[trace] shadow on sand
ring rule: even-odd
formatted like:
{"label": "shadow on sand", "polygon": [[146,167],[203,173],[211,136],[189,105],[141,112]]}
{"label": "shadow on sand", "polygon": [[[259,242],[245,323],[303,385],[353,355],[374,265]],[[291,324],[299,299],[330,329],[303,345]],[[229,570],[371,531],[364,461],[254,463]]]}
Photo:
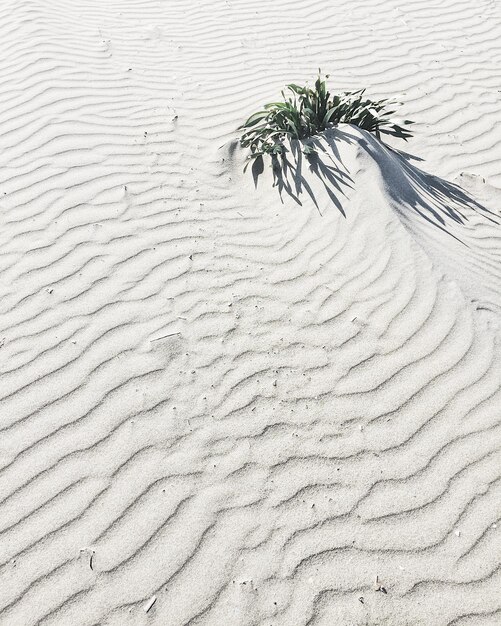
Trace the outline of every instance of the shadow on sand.
{"label": "shadow on sand", "polygon": [[[497,215],[476,201],[457,185],[422,171],[410,162],[423,160],[383,144],[368,132],[349,127],[349,131],[338,129],[325,132],[322,138],[312,138],[308,143],[317,153],[306,156],[302,153],[298,142],[291,143],[287,153],[272,158],[273,180],[282,199],[284,192],[301,206],[301,194],[307,194],[320,212],[319,205],[313,189],[307,178],[316,177],[322,184],[336,208],[346,217],[341,200],[347,190],[354,188],[354,181],[342,160],[340,149],[343,143],[358,145],[370,156],[378,167],[387,193],[396,207],[413,210],[419,217],[460,241],[450,228],[452,224],[465,224],[468,220],[468,214],[473,211],[493,223],[499,224]],[[253,160],[251,169],[255,186],[264,171],[263,157]]]}
{"label": "shadow on sand", "polygon": [[[353,188],[353,181],[342,161],[341,156],[337,148],[337,142],[341,140],[338,134],[329,134],[324,142],[317,138],[311,138],[307,144],[317,152],[308,156],[304,155],[298,142],[291,142],[288,150],[284,155],[272,156],[273,183],[282,198],[284,193],[288,195],[301,206],[300,195],[306,193],[320,212],[320,208],[313,189],[305,176],[306,172],[318,178],[336,208],[346,217],[345,211],[338,196],[346,196],[345,188]],[[256,188],[259,178],[264,171],[264,162],[263,157],[258,157],[253,162],[251,168]]]}
{"label": "shadow on sand", "polygon": [[411,161],[423,161],[412,155],[383,145],[368,133],[364,133],[364,137],[359,140],[361,145],[374,159],[380,169],[387,192],[394,202],[405,207],[409,207],[425,220],[449,234],[448,225],[452,223],[465,224],[468,220],[468,213],[473,211],[493,223],[499,224],[498,216],[471,197],[458,185],[423,171],[411,163]]}

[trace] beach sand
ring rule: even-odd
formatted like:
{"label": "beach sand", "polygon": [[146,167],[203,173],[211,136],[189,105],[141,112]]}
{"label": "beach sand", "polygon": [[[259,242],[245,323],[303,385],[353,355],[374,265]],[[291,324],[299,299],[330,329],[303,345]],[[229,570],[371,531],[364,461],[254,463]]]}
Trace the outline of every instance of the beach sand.
{"label": "beach sand", "polygon": [[[497,2],[401,1],[201,0],[192,4],[175,0],[4,0],[0,7],[0,600],[1,626],[50,625],[460,626],[501,624],[501,8]],[[274,180],[272,168],[243,170],[246,153],[235,143],[237,125],[265,102],[276,100],[285,83],[312,81],[321,67],[333,91],[366,88],[369,96],[397,98],[401,116],[415,120],[413,139],[385,147],[364,131],[345,125],[326,133],[315,167],[304,158],[285,180]]]}

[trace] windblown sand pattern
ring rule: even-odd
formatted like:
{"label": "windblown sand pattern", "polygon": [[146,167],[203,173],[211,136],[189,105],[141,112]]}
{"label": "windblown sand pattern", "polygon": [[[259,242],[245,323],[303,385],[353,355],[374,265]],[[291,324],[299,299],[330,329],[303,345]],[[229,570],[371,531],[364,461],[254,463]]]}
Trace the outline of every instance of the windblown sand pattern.
{"label": "windblown sand pattern", "polygon": [[[501,207],[500,8],[497,2],[365,1],[352,2],[207,0],[191,3],[173,0],[4,0],[0,7],[0,285],[0,432],[0,623],[7,625],[376,625],[493,625],[501,623]],[[241,120],[288,82],[310,79],[319,67],[330,74],[333,88],[367,88],[372,96],[401,96],[403,113],[419,122],[407,150],[425,160],[418,163],[383,147],[365,133],[347,126],[323,140],[319,169],[311,172],[306,161],[273,189],[272,169],[242,173],[243,155],[229,141]]]}

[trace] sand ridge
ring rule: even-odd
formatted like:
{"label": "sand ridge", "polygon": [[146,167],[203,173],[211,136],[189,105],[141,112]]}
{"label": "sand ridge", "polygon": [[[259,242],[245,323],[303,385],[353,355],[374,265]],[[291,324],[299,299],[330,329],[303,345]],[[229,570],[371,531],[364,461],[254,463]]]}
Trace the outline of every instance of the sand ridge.
{"label": "sand ridge", "polygon": [[[0,6],[0,138],[1,279],[0,624],[257,624],[384,624],[435,625],[496,624],[500,619],[500,494],[499,191],[499,8],[495,2],[384,2],[206,1],[191,4],[153,0],[27,2],[9,0]],[[374,96],[402,95],[402,114],[416,120],[416,138],[402,148],[425,159],[419,162],[382,148],[356,129],[338,129],[323,146],[322,162],[339,174],[337,187],[303,163],[303,184],[279,191],[267,166],[255,185],[251,172],[242,173],[243,154],[229,142],[241,120],[288,81],[310,80],[319,66],[331,73],[334,88],[367,87]]]}

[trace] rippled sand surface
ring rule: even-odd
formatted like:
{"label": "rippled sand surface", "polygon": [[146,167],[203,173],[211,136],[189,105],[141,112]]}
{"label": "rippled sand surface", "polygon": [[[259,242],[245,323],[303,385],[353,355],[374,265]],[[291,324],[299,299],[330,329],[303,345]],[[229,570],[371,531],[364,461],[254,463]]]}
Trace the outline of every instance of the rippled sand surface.
{"label": "rippled sand surface", "polygon": [[[501,7],[495,2],[376,1],[216,0],[189,3],[176,0],[4,0],[0,7],[0,619],[1,625],[316,626],[492,626],[501,623],[501,112]],[[416,121],[414,138],[399,147],[417,159],[384,147],[366,133],[346,125],[323,137],[316,167],[303,160],[278,182],[270,168],[243,174],[244,154],[231,141],[240,122],[264,102],[275,100],[284,84],[312,79],[321,66],[334,90],[366,87],[370,96],[400,98],[402,114]]]}

